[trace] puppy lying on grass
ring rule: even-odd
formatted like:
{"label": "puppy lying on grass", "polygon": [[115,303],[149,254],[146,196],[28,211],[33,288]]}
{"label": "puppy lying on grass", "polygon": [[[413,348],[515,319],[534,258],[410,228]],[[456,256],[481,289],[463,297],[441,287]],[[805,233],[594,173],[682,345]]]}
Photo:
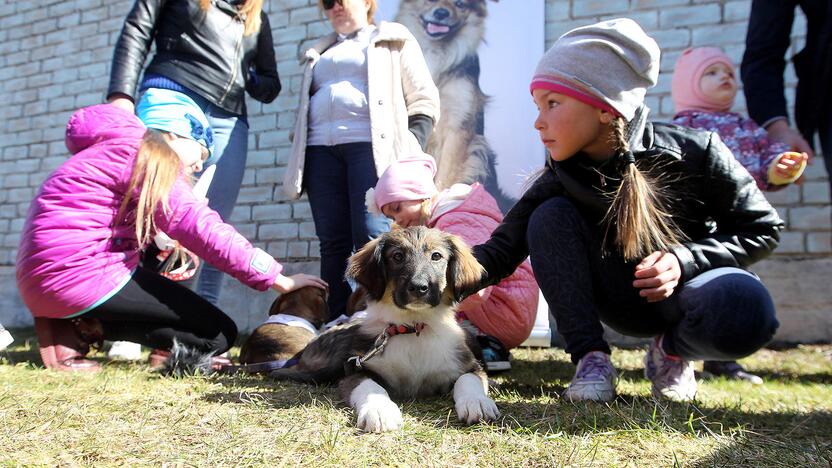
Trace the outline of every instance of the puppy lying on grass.
{"label": "puppy lying on grass", "polygon": [[459,420],[469,424],[497,419],[499,412],[494,401],[487,396],[487,380],[481,364],[481,353],[474,338],[460,327],[454,317],[454,308],[463,291],[474,289],[481,277],[482,269],[465,244],[453,235],[421,226],[390,231],[372,241],[350,258],[347,274],[367,291],[367,316],[362,322],[336,327],[319,336],[300,353],[297,365],[271,372],[273,378],[312,383],[338,383],[344,401],[356,410],[358,428],[370,432],[392,431],[401,428],[403,421],[401,412],[390,396],[408,399],[452,392]]}

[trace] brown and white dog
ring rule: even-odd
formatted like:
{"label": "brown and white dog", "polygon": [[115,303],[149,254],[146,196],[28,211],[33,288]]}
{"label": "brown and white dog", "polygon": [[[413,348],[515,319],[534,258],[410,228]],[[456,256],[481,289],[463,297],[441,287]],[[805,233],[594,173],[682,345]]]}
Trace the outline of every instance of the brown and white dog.
{"label": "brown and white dog", "polygon": [[302,353],[296,366],[270,373],[275,378],[314,383],[338,383],[344,401],[357,411],[357,427],[370,433],[399,429],[403,423],[401,412],[390,397],[411,398],[453,392],[456,411],[460,420],[469,424],[496,419],[499,415],[496,405],[487,395],[487,378],[476,355],[482,356],[474,338],[460,327],[454,317],[454,309],[462,291],[470,290],[480,281],[482,269],[465,244],[455,236],[423,227],[413,227],[405,229],[395,229],[372,241],[351,257],[347,274],[367,290],[367,317],[360,323],[333,328],[310,343]]}
{"label": "brown and white dog", "polygon": [[437,183],[440,188],[446,188],[455,183],[466,183],[481,182],[501,202],[503,197],[498,185],[495,170],[496,156],[483,135],[483,113],[487,99],[479,85],[480,71],[478,49],[483,40],[487,13],[487,0],[401,0],[396,21],[406,26],[414,35],[420,45],[433,78],[439,90],[442,114],[428,142],[427,153],[433,155],[437,162]]}
{"label": "brown and white dog", "polygon": [[319,288],[308,286],[282,295],[274,301],[269,311],[269,317],[266,322],[256,328],[242,346],[240,354],[242,369],[251,372],[265,372],[292,363],[295,358],[317,335],[318,330],[327,319],[328,311],[326,300],[328,292]]}

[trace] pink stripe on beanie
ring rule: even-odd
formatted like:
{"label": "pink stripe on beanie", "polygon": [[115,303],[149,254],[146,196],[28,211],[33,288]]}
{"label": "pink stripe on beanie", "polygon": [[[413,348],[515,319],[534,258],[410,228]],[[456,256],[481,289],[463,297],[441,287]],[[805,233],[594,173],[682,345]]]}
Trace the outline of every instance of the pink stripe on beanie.
{"label": "pink stripe on beanie", "polygon": [[733,100],[726,102],[719,101],[703,94],[699,84],[706,68],[715,63],[724,63],[734,71],[734,66],[731,60],[721,49],[714,47],[700,47],[698,48],[690,48],[682,52],[677,60],[672,78],[672,98],[676,113],[688,110],[696,110],[710,112],[726,112],[733,106]]}
{"label": "pink stripe on beanie", "polygon": [[[438,191],[433,179],[436,173],[436,166],[433,156],[422,154],[402,158],[392,163],[380,177],[373,192],[373,204],[380,213],[382,207],[390,203],[403,201],[422,200],[430,198]],[[372,210],[372,206],[367,207]],[[370,201],[368,196],[368,205]]]}
{"label": "pink stripe on beanie", "polygon": [[659,72],[660,52],[658,44],[634,21],[628,18],[617,18],[570,30],[557,39],[540,60],[534,73],[531,85],[531,90],[540,88],[567,94],[591,106],[603,109],[613,109],[628,121],[632,120],[638,108],[643,105],[646,90],[656,84]]}

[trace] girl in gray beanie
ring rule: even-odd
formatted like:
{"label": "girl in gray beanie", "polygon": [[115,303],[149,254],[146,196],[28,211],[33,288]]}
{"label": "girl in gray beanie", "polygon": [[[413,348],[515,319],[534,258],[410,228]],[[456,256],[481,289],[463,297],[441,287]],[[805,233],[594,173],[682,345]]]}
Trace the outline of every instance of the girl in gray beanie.
{"label": "girl in gray beanie", "polygon": [[625,335],[654,338],[645,358],[645,372],[655,396],[679,400],[693,399],[697,389],[691,361],[701,359],[730,360],[747,356],[769,341],[778,326],[771,297],[759,279],[744,268],[768,255],[777,244],[783,223],[747,173],[715,134],[646,121],[645,91],[657,83],[660,49],[654,41],[631,19],[616,19],[571,30],[558,39],[540,61],[529,88],[540,113],[534,124],[549,155],[546,166],[486,243],[474,247],[474,253],[487,272],[480,287],[492,285],[509,275],[529,255],[536,278],[553,314],[577,370],[564,396],[571,400],[607,401],[614,398],[617,376],[609,357],[611,350],[603,338],[602,322]]}

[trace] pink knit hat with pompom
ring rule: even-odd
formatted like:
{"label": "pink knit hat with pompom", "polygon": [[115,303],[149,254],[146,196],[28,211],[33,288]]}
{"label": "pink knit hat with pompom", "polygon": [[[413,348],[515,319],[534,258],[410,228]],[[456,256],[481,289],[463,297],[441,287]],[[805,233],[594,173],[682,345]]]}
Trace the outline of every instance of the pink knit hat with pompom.
{"label": "pink knit hat with pompom", "polygon": [[699,47],[686,49],[677,60],[672,78],[672,98],[676,113],[688,110],[696,110],[710,112],[726,112],[732,107],[733,102],[721,102],[704,95],[701,90],[699,84],[705,70],[709,66],[715,63],[725,63],[731,70],[735,69],[731,60],[721,49],[714,47]]}
{"label": "pink knit hat with pompom", "polygon": [[402,158],[392,163],[380,177],[374,189],[369,189],[366,196],[366,204],[369,212],[379,214],[382,207],[389,203],[403,201],[422,200],[430,198],[438,192],[433,179],[436,173],[436,165],[433,157],[426,154],[421,154]]}

